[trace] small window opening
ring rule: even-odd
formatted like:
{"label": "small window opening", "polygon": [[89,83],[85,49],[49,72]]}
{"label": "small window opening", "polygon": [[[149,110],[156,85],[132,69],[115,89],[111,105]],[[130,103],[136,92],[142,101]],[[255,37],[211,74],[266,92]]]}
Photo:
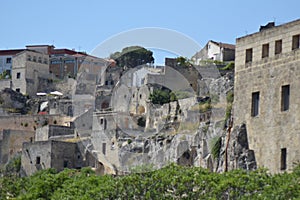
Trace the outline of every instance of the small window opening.
{"label": "small window opening", "polygon": [[64,160],[64,168],[68,167],[68,161],[66,160]]}
{"label": "small window opening", "polygon": [[12,63],[12,58],[6,58],[6,63]]}
{"label": "small window opening", "polygon": [[252,93],[252,105],[251,112],[251,116],[253,116],[253,117],[258,115],[259,113],[259,92],[256,92]]}
{"label": "small window opening", "polygon": [[300,44],[299,39],[300,41],[300,35],[294,35],[292,39],[292,50],[298,49]]}
{"label": "small window opening", "polygon": [[106,152],[106,143],[102,143],[102,152],[105,156]]}
{"label": "small window opening", "polygon": [[290,93],[290,85],[284,85],[286,86],[282,86],[282,90],[281,93],[282,91],[281,104],[281,111],[285,111],[289,109]]}
{"label": "small window opening", "polygon": [[286,164],[287,156],[287,149],[286,148],[282,148],[281,151],[281,170],[286,170],[287,168],[287,162]]}
{"label": "small window opening", "polygon": [[245,62],[247,63],[252,62],[252,55],[253,51],[251,47],[250,49],[247,49],[246,52],[246,58]]}
{"label": "small window opening", "polygon": [[40,156],[37,156],[36,159],[36,164],[39,165],[40,163]]}
{"label": "small window opening", "polygon": [[283,53],[282,52],[282,40],[279,40],[275,41],[275,55]]}
{"label": "small window opening", "polygon": [[265,58],[269,56],[269,44],[263,44],[262,47],[262,58]]}

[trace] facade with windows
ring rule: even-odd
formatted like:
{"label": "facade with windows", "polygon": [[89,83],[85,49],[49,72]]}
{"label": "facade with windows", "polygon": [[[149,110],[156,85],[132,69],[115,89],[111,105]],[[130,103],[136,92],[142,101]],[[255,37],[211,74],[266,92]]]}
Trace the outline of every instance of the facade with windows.
{"label": "facade with windows", "polygon": [[234,123],[236,125],[246,123],[249,143],[249,148],[254,150],[258,166],[267,168],[273,173],[292,170],[294,163],[300,162],[300,148],[299,144],[300,140],[300,94],[298,90],[300,86],[300,19],[286,24],[285,24],[264,29],[256,33],[236,39],[235,76]]}
{"label": "facade with windows", "polygon": [[15,91],[20,92],[23,94],[27,94],[30,96],[35,95],[38,89],[39,85],[39,77],[45,77],[49,76],[49,55],[44,54],[31,50],[25,50],[15,55],[12,59],[13,61],[11,77],[12,79],[12,89],[17,90]]}
{"label": "facade with windows", "polygon": [[13,56],[14,56],[19,53],[25,50],[23,49],[16,49],[12,50],[0,50],[0,74],[3,74],[1,73],[6,72],[7,75],[11,75],[12,64],[12,60]]}

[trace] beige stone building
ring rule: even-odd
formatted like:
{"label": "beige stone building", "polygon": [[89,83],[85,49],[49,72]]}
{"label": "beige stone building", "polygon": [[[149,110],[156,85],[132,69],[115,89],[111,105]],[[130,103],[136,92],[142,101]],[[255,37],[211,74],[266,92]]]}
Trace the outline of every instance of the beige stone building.
{"label": "beige stone building", "polygon": [[13,56],[12,75],[12,89],[13,89],[23,94],[27,94],[32,97],[37,92],[39,85],[39,78],[44,78],[49,76],[49,55],[44,54],[31,50],[25,50]]}
{"label": "beige stone building", "polygon": [[248,133],[249,148],[254,150],[258,167],[266,167],[273,173],[292,170],[296,163],[300,161],[300,92],[298,91],[300,87],[300,19],[280,26],[267,26],[256,33],[236,39],[235,77],[234,124],[238,125],[245,122]]}

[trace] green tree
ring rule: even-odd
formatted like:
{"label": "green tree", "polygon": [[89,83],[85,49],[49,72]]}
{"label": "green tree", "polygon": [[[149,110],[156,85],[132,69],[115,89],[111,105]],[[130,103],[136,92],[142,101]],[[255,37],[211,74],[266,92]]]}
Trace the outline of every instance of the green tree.
{"label": "green tree", "polygon": [[110,58],[116,60],[118,66],[123,67],[125,66],[131,68],[144,64],[150,63],[154,63],[154,61],[153,52],[142,47],[138,46],[133,46],[129,47],[123,48],[121,52],[116,52],[110,55]]}
{"label": "green tree", "polygon": [[169,103],[170,101],[170,91],[166,90],[158,89],[156,89],[152,92],[154,93],[151,93],[149,98],[153,104],[158,104],[162,105],[166,103]]}

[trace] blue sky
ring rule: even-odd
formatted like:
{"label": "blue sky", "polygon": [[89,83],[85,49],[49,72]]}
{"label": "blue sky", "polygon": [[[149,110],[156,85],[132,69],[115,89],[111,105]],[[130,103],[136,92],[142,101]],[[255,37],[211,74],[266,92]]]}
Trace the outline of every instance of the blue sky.
{"label": "blue sky", "polygon": [[56,0],[46,1],[28,0],[24,1],[16,0],[0,0],[0,19],[1,23],[0,34],[0,49],[22,48],[26,45],[31,44],[53,44],[57,47],[73,48],[90,53],[100,44],[112,37],[129,30],[146,27],[157,27],[176,31],[190,38],[200,46],[204,46],[209,39],[229,43],[235,43],[235,39],[244,35],[258,31],[260,25],[264,25],[270,21],[275,21],[276,24],[282,24],[300,18],[299,12],[300,4],[300,0],[255,0],[249,1],[227,0],[203,1],[199,0],[173,1],[154,0],[150,1],[139,1],[135,0],[121,1],[104,1],[96,0],[86,1]]}

